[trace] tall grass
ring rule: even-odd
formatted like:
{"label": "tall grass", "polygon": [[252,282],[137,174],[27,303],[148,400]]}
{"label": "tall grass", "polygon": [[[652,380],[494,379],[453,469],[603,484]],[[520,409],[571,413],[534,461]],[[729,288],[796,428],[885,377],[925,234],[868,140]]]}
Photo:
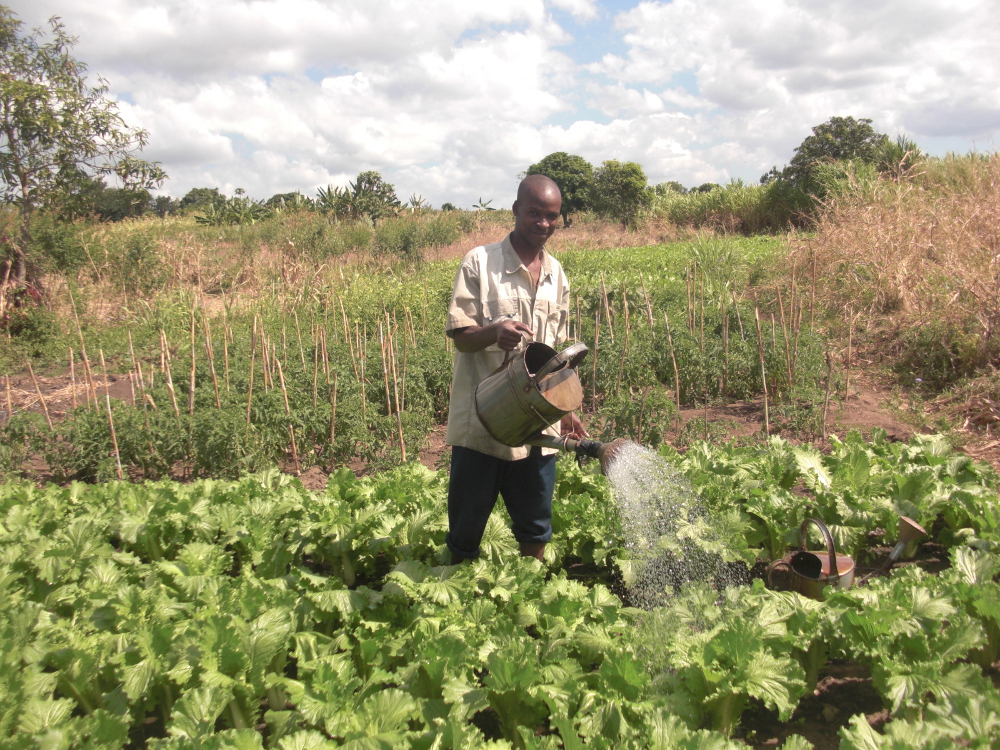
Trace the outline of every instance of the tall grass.
{"label": "tall grass", "polygon": [[939,387],[1000,361],[1000,155],[968,155],[924,160],[914,172],[899,179],[880,177],[864,166],[847,168],[828,192],[825,205],[817,218],[815,239],[798,252],[816,256],[819,299],[835,309],[865,313],[871,322],[880,316],[891,323],[893,342],[901,362],[914,376]]}
{"label": "tall grass", "polygon": [[653,216],[664,219],[678,226],[711,229],[728,233],[753,234],[783,232],[793,228],[807,225],[815,205],[813,199],[786,181],[774,181],[765,185],[749,185],[740,180],[734,180],[724,187],[705,192],[692,192],[688,193],[670,192],[654,195],[650,211]]}

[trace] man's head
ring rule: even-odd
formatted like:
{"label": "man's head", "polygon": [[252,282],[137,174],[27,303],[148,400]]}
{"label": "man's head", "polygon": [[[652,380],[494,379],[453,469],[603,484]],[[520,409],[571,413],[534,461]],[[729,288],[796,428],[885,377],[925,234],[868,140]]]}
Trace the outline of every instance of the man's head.
{"label": "man's head", "polygon": [[536,174],[524,178],[519,185],[516,199],[512,206],[515,219],[514,235],[523,244],[536,251],[540,250],[554,231],[560,218],[561,200],[561,193],[556,183],[548,177]]}

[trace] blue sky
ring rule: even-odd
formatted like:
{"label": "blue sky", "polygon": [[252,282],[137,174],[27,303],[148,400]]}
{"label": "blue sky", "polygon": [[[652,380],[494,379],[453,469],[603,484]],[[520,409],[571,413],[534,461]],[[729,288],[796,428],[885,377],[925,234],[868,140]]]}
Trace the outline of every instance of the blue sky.
{"label": "blue sky", "polygon": [[9,7],[31,28],[56,14],[79,39],[75,55],[109,83],[127,122],[150,131],[145,157],[161,161],[171,177],[163,191],[179,197],[192,187],[243,188],[256,198],[296,189],[313,196],[320,185],[344,184],[362,170],[379,169],[404,199],[416,192],[436,205],[446,201],[467,207],[482,197],[502,206],[512,201],[518,173],[553,150],[580,154],[596,165],[610,157],[640,162],[652,183],[674,179],[688,186],[737,179],[754,181],[773,165],[784,165],[811,128],[835,115],[868,116],[882,133],[904,132],[930,152],[993,150],[1000,127],[1000,57],[993,49],[1000,36],[1000,14],[988,0],[691,0],[627,2],[584,0],[365,0],[8,0]]}

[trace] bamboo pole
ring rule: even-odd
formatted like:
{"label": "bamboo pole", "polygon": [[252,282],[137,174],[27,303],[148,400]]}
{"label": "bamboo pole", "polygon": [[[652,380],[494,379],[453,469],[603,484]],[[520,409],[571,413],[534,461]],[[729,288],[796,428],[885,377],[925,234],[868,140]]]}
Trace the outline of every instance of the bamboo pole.
{"label": "bamboo pole", "polygon": [[349,330],[350,328],[346,311],[342,298],[337,294],[337,298],[342,314],[342,318],[344,330],[344,334],[345,340],[350,340],[350,334]]}
{"label": "bamboo pole", "polygon": [[622,354],[620,362],[615,391],[616,396],[620,395],[620,389],[623,376],[624,368],[630,342],[628,302],[626,292],[625,284],[622,282],[622,298],[624,315],[625,331],[625,337]]}
{"label": "bamboo pole", "polygon": [[[69,346],[69,361],[71,381],[71,387],[72,407],[75,411],[78,405],[76,391],[75,363],[74,361],[73,348]],[[8,414],[8,422],[9,420],[9,412]]]}
{"label": "bamboo pole", "polygon": [[428,302],[427,297],[428,297],[427,293],[428,283],[426,279],[424,280],[423,297],[422,326],[422,335],[426,335],[426,315]]}
{"label": "bamboo pole", "polygon": [[[43,395],[39,384],[32,367],[30,360],[26,359],[25,361],[32,381],[33,383],[50,432],[54,431],[53,424]],[[9,397],[9,389],[8,391],[8,399]]]}
{"label": "bamboo pole", "polygon": [[770,435],[770,431],[768,401],[768,392],[766,371],[763,347],[763,343],[758,303],[755,297],[754,304],[754,311],[757,335],[759,358],[762,376],[764,407],[765,435]]}
{"label": "bamboo pole", "polygon": [[576,341],[582,341],[583,334],[579,292],[576,295]]}
{"label": "bamboo pole", "polygon": [[[137,372],[138,364],[134,349],[133,342],[130,329],[127,329],[127,333],[129,345],[129,349],[131,364],[131,370]],[[132,402],[133,408],[136,404],[136,400],[134,386],[132,386]],[[144,393],[144,384],[140,382],[140,391]],[[132,384],[131,377],[131,372],[130,375],[130,385]]]}

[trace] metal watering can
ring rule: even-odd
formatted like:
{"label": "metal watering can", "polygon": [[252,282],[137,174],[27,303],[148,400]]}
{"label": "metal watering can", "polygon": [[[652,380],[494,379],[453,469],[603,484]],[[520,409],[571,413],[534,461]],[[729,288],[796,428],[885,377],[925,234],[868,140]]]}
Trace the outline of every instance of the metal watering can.
{"label": "metal watering can", "polygon": [[544,435],[542,431],[582,405],[583,388],[576,368],[589,352],[585,344],[577,343],[560,352],[543,343],[533,342],[511,356],[511,352],[506,353],[503,364],[477,387],[475,397],[477,415],[488,433],[499,442],[508,446],[537,445],[576,453],[578,458],[592,457],[600,459],[603,471],[614,451],[627,441],[619,440],[609,443]]}
{"label": "metal watering can", "polygon": [[[821,520],[809,518],[803,522],[800,528],[801,549],[769,564],[766,573],[766,580],[769,587],[773,589],[797,591],[807,597],[822,601],[825,587],[829,585],[842,589],[848,589],[854,581],[855,563],[850,557],[836,554],[833,538],[829,530]],[[814,525],[820,530],[827,547],[825,558],[806,549],[807,531],[810,524]]]}
{"label": "metal watering can", "polygon": [[[836,554],[832,537],[824,523],[817,519],[806,519],[800,528],[801,549],[769,564],[766,573],[766,582],[770,588],[780,590],[794,590],[810,598],[822,600],[824,588],[829,584],[845,590],[855,582],[856,565],[850,557]],[[897,543],[881,567],[868,572],[856,581],[860,585],[875,575],[888,576],[894,563],[898,561],[908,546],[927,533],[918,523],[907,517],[901,516]],[[814,524],[822,533],[827,546],[827,557],[806,550],[806,533],[809,524]]]}

